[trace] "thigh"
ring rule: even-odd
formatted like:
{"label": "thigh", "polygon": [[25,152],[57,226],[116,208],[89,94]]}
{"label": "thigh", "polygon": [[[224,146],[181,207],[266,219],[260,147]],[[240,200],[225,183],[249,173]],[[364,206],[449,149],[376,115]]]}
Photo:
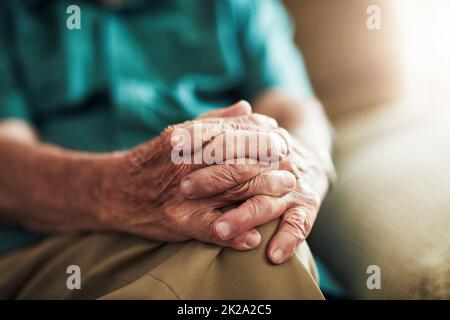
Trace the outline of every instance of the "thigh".
{"label": "thigh", "polygon": [[[257,249],[246,252],[241,252],[193,241],[178,243],[161,243],[116,233],[97,233],[74,236],[52,236],[33,246],[8,255],[0,259],[0,298],[34,299],[68,299],[72,298],[91,299],[272,299],[323,299],[316,283],[312,257],[307,246],[301,248],[298,255],[289,262],[280,266],[272,266],[265,257],[265,246],[276,227],[276,222],[260,228],[265,242]],[[79,266],[81,273],[81,288],[70,290],[67,286],[68,273],[67,268],[72,265]]]}

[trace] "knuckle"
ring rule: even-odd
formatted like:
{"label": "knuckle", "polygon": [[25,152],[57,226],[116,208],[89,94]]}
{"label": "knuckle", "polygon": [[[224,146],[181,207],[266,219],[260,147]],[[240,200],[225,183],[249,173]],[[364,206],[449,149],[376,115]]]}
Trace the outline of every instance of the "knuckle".
{"label": "knuckle", "polygon": [[188,179],[192,185],[191,188],[193,193],[196,193],[200,191],[200,193],[205,192],[209,193],[216,189],[216,185],[215,172],[207,168],[205,169],[199,170],[190,174]]}
{"label": "knuckle", "polygon": [[291,227],[292,228],[287,228],[286,231],[295,241],[296,244],[298,244],[306,240],[306,235],[303,230],[299,228],[295,228]]}
{"label": "knuckle", "polygon": [[223,174],[222,178],[226,181],[228,185],[233,186],[239,185],[240,178],[243,174],[245,168],[241,165],[232,164],[228,164],[223,166]]}
{"label": "knuckle", "polygon": [[216,191],[222,191],[224,187],[232,186],[236,184],[233,173],[227,165],[216,165],[208,168],[199,176],[197,180],[197,184],[200,188],[205,190],[210,193],[214,193]]}
{"label": "knuckle", "polygon": [[298,211],[298,214],[301,220],[301,226],[306,236],[312,228],[313,223],[314,219],[313,220],[313,215],[308,207],[300,207]]}
{"label": "knuckle", "polygon": [[210,219],[208,215],[200,215],[197,220],[197,224],[196,229],[198,234],[206,234],[206,236],[210,239],[206,239],[204,240],[216,241],[219,239],[218,238],[213,230],[213,228],[214,220]]}
{"label": "knuckle", "polygon": [[182,207],[175,205],[169,205],[165,207],[164,213],[163,224],[173,226],[182,225],[183,223],[183,218],[185,215],[185,213]]}
{"label": "knuckle", "polygon": [[229,176],[234,178],[239,177],[246,174],[247,170],[245,165],[239,164],[230,164],[225,166],[228,172]]}
{"label": "knuckle", "polygon": [[219,175],[217,171],[211,170],[211,172],[207,173],[208,172],[203,172],[203,174],[199,175],[198,179],[197,180],[197,185],[201,187],[203,189],[209,192],[211,192],[215,190],[219,187],[218,184],[219,181],[218,176]]}
{"label": "knuckle", "polygon": [[306,209],[312,213],[316,211],[320,208],[321,204],[321,199],[318,193],[314,192],[314,191],[302,189],[300,192],[295,192],[293,195],[293,204],[296,205],[304,207]]}
{"label": "knuckle", "polygon": [[263,196],[256,196],[251,199],[250,204],[251,210],[250,210],[253,217],[257,216],[260,213],[266,214],[271,212],[272,211],[272,207],[270,201],[268,201],[267,197]]}
{"label": "knuckle", "polygon": [[255,193],[257,188],[256,184],[254,180],[250,180],[245,183],[231,189],[227,192],[227,195],[234,197],[240,196],[241,197],[249,196]]}
{"label": "knuckle", "polygon": [[246,210],[244,214],[239,218],[241,218],[243,223],[250,221],[253,221],[257,216],[260,209],[259,209],[261,205],[259,200],[254,198],[257,198],[255,197],[248,199],[245,206]]}
{"label": "knuckle", "polygon": [[227,170],[228,179],[232,181],[237,185],[250,180],[251,179],[259,173],[260,169],[257,165],[253,164],[249,164],[245,163],[246,164],[229,164],[225,165],[225,166]]}
{"label": "knuckle", "polygon": [[321,201],[319,194],[315,192],[311,191],[307,192],[306,192],[304,196],[303,202],[308,205],[309,208],[315,211],[320,207]]}
{"label": "knuckle", "polygon": [[301,214],[298,213],[298,210],[291,211],[291,213],[286,215],[285,216],[283,222],[287,227],[289,229],[295,230],[299,229],[303,222],[303,218]]}
{"label": "knuckle", "polygon": [[296,210],[291,212],[291,214],[285,216],[283,222],[286,232],[296,239],[297,243],[299,243],[305,240],[311,229],[312,224],[310,219],[308,217],[309,215],[305,213],[301,210]]}

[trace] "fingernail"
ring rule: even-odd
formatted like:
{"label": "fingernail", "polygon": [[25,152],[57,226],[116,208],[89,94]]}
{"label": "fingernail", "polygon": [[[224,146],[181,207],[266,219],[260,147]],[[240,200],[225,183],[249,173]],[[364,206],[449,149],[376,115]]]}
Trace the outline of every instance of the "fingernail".
{"label": "fingernail", "polygon": [[180,184],[180,187],[183,194],[188,196],[192,195],[194,191],[194,187],[192,181],[188,178],[184,179],[183,179]]}
{"label": "fingernail", "polygon": [[230,233],[230,228],[228,223],[226,222],[221,222],[217,223],[215,228],[217,233],[221,239],[226,239]]}
{"label": "fingernail", "polygon": [[258,234],[254,232],[252,232],[247,235],[245,239],[245,243],[247,247],[252,248],[256,247],[259,244],[260,238]]}
{"label": "fingernail", "polygon": [[279,249],[274,250],[272,254],[272,261],[278,264],[283,262],[284,258],[284,254],[282,250],[282,249],[277,248]]}

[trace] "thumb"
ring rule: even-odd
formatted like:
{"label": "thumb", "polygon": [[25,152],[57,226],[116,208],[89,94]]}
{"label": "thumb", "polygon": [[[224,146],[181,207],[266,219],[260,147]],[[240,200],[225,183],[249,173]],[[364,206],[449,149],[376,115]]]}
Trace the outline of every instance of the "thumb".
{"label": "thumb", "polygon": [[246,101],[244,100],[240,100],[240,101],[228,107],[214,110],[203,114],[196,119],[200,119],[220,117],[233,117],[251,115],[252,111],[250,104]]}
{"label": "thumb", "polygon": [[237,250],[249,250],[259,245],[261,241],[261,235],[254,229],[249,230],[229,240],[222,240],[218,238],[217,231],[216,221],[222,214],[219,210],[215,209],[215,210],[203,212],[203,213],[191,216],[187,226],[192,238],[196,239],[203,242],[216,244],[222,247],[231,247]]}

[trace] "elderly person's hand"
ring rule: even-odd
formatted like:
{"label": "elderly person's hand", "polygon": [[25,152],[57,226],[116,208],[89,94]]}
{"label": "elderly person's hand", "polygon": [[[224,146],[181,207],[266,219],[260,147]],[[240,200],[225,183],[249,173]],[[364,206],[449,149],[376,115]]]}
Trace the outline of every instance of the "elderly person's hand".
{"label": "elderly person's hand", "polygon": [[181,185],[183,191],[184,182],[189,181],[190,189],[196,191],[191,194],[184,192],[187,197],[193,199],[226,200],[239,194],[244,195],[255,194],[239,206],[224,213],[215,221],[215,230],[222,241],[228,241],[251,230],[258,226],[280,218],[278,230],[268,245],[267,252],[268,258],[275,264],[283,263],[294,255],[296,248],[305,240],[311,229],[319,209],[322,197],[328,187],[327,171],[322,159],[297,139],[295,142],[285,130],[276,128],[275,130],[289,142],[289,154],[279,162],[279,170],[274,172],[284,173],[289,172],[295,175],[296,184],[294,190],[283,195],[270,193],[271,188],[277,188],[269,180],[263,178],[269,171],[260,174],[260,179],[254,176],[253,166],[240,166],[238,172],[234,166],[224,165],[216,165],[199,169],[184,177]]}
{"label": "elderly person's hand", "polygon": [[[123,231],[161,241],[181,241],[194,239],[242,250],[254,248],[260,243],[260,235],[253,227],[263,223],[260,216],[266,216],[265,211],[255,213],[255,207],[250,205],[259,201],[266,206],[261,209],[278,208],[277,216],[286,210],[284,196],[295,190],[295,177],[291,172],[280,170],[266,170],[271,165],[266,162],[249,161],[253,155],[249,152],[250,147],[248,143],[244,146],[244,150],[230,150],[223,155],[223,161],[234,160],[237,151],[244,155],[244,163],[221,164],[210,166],[216,168],[212,177],[202,177],[203,168],[208,168],[202,163],[174,163],[172,158],[173,148],[180,142],[177,138],[177,131],[192,131],[196,124],[200,124],[203,132],[200,137],[193,136],[194,140],[186,142],[195,146],[201,138],[200,146],[206,148],[216,143],[216,148],[222,147],[222,141],[218,137],[247,138],[257,136],[261,138],[258,143],[265,143],[270,157],[279,160],[288,153],[287,142],[279,133],[276,121],[266,116],[252,114],[248,103],[241,102],[232,107],[210,113],[198,119],[167,128],[161,135],[145,144],[117,156],[117,160],[108,164],[99,196],[101,200],[100,211],[100,229]],[[249,204],[236,210],[246,218],[245,229],[233,230],[233,237],[228,234],[224,237],[222,208],[239,203],[247,199],[253,199]],[[207,199],[189,199],[191,195],[198,194],[207,186],[209,192],[220,193],[220,196]],[[179,187],[181,179],[196,169],[194,177],[196,184],[190,185],[186,179],[182,185],[183,194]],[[263,199],[272,199],[272,203],[267,205]],[[189,157],[199,150],[192,149]],[[241,187],[233,188],[232,183]],[[235,145],[237,149],[243,146]],[[256,157],[252,160],[260,160]]]}

